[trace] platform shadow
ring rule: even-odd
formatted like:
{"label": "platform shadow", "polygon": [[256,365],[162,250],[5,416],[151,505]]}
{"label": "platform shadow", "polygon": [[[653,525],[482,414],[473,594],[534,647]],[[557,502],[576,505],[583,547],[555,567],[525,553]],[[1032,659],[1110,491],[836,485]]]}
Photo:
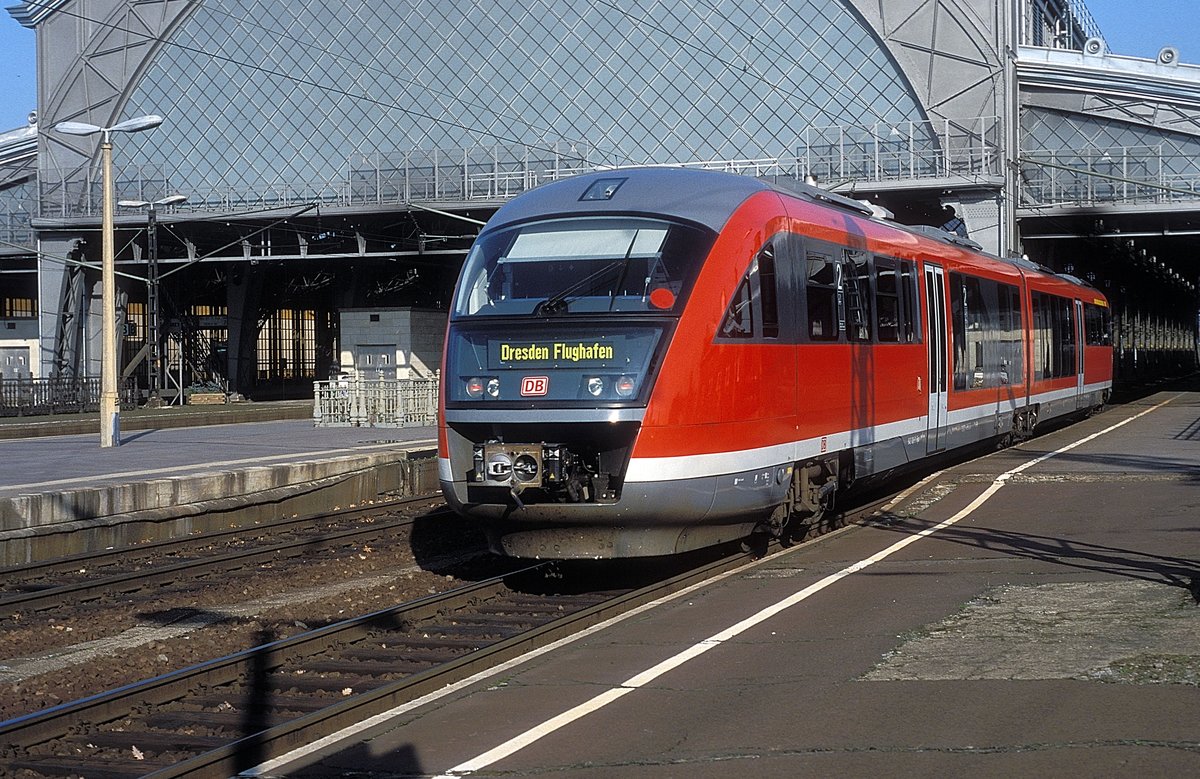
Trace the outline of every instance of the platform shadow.
{"label": "platform shadow", "polygon": [[[933,537],[939,540],[1016,558],[1035,561],[1095,573],[1100,573],[1175,587],[1188,591],[1196,602],[1200,605],[1200,560],[1151,553],[1058,537],[1016,532],[987,527],[966,527],[954,525],[937,531]],[[904,535],[912,535],[928,529],[938,523],[892,514],[882,514],[865,525]]]}

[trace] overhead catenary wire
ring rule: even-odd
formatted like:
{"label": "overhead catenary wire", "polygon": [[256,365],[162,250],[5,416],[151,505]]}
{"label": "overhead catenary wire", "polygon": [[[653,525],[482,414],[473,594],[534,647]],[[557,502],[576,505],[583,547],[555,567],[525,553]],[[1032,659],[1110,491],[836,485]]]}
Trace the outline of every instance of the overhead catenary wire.
{"label": "overhead catenary wire", "polygon": [[[88,23],[141,38],[145,40],[203,56],[246,70],[278,78],[377,106],[431,122],[500,141],[552,153],[560,151],[554,147],[473,127],[454,120],[445,114],[437,115],[409,107],[396,102],[381,99],[278,69],[263,66],[222,54],[137,30],[64,8],[58,8],[56,13],[75,18]],[[538,129],[522,119],[521,123],[534,130]],[[562,155],[586,163],[585,158]],[[627,155],[624,162],[634,162]]]}
{"label": "overhead catenary wire", "polygon": [[[495,140],[551,153],[562,153],[557,147],[467,125],[448,117],[414,109],[396,102],[381,99],[278,69],[267,67],[156,35],[65,8],[59,8],[54,12],[152,42],[200,55],[250,71],[271,76],[377,106],[431,122]],[[205,5],[208,11],[226,16],[242,27],[259,30],[280,40],[308,48],[334,59],[351,62],[365,72],[385,75],[407,85],[418,87],[432,95],[448,98],[464,106],[483,107],[500,117],[507,118],[543,136],[554,128],[533,124],[527,117],[496,110],[494,106],[484,105],[373,65],[263,24],[250,22],[247,17]],[[605,0],[599,0],[593,5],[605,7],[639,26],[650,28],[686,49],[710,58],[726,70],[769,90],[803,103],[809,100],[808,96],[765,77],[745,61],[735,62],[705,46],[672,33],[660,24]],[[752,44],[761,38],[732,22],[717,7],[709,5],[710,9]],[[639,164],[622,149],[600,148],[627,164]],[[768,44],[784,55],[783,49],[768,36]],[[586,158],[568,153],[560,156],[586,162]]]}

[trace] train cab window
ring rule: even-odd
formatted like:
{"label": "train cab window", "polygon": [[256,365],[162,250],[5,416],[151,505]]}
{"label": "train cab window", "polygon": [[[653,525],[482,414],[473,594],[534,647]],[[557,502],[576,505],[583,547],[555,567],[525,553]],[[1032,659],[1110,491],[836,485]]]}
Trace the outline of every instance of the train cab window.
{"label": "train cab window", "polygon": [[844,259],[842,269],[842,298],[847,336],[851,342],[868,342],[872,341],[871,330],[871,318],[870,275],[867,252],[847,249],[844,253]]}
{"label": "train cab window", "polygon": [[1089,303],[1084,303],[1084,324],[1086,344],[1090,346],[1106,346],[1111,345],[1111,318],[1108,307]]}
{"label": "train cab window", "polygon": [[807,251],[806,261],[807,336],[814,341],[837,341],[839,337],[839,325],[837,305],[838,279],[838,269],[831,256],[813,251]]}
{"label": "train cab window", "polygon": [[522,223],[484,232],[472,247],[465,264],[454,304],[454,317],[525,316],[540,318],[576,315],[677,314],[682,311],[691,286],[715,239],[715,233],[661,219],[607,216],[579,218],[560,218]]}
{"label": "train cab window", "polygon": [[718,336],[732,339],[779,338],[779,324],[776,264],[776,253],[774,241],[769,241],[751,262],[729,305]]}

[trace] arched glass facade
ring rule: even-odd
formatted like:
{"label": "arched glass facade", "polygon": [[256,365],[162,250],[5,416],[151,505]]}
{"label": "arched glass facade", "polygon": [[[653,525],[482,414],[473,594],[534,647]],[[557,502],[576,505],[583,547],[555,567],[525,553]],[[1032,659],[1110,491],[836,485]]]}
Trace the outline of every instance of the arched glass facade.
{"label": "arched glass facade", "polygon": [[1042,108],[1027,108],[1021,113],[1023,197],[1032,204],[1193,200],[1200,192],[1200,137],[1099,117]]}
{"label": "arched glass facade", "polygon": [[223,0],[202,3],[177,29],[131,92],[122,115],[163,114],[170,124],[161,131],[122,140],[127,162],[159,167],[172,184],[196,193],[254,191],[264,187],[318,186],[347,179],[356,159],[421,150],[534,147],[578,155],[593,164],[628,164],[747,159],[793,155],[805,126],[925,120],[906,80],[879,41],[842,0],[786,0],[753,4],[723,0],[577,3],[570,0],[528,0],[524,2],[314,2],[297,5],[259,0]]}

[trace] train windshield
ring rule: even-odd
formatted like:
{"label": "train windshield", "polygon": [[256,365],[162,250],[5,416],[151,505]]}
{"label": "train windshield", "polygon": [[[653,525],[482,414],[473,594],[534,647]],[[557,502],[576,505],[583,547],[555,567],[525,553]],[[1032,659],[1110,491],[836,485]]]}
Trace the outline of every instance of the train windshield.
{"label": "train windshield", "polygon": [[578,313],[639,312],[666,313],[681,310],[682,301],[716,236],[704,230],[666,221],[641,218],[611,217],[541,221],[484,234],[475,242],[466,262],[454,311],[458,317],[520,315],[553,316]]}

